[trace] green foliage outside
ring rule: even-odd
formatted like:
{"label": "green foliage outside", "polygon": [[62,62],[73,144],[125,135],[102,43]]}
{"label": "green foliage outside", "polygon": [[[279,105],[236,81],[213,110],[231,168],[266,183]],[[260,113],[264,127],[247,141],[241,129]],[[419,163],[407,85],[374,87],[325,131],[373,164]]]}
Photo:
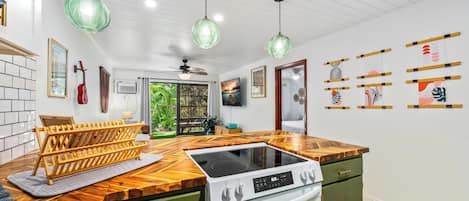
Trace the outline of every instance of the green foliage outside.
{"label": "green foliage outside", "polygon": [[176,84],[158,83],[153,83],[150,87],[151,102],[152,128],[156,131],[171,131],[176,130],[176,114],[177,92],[177,88]]}

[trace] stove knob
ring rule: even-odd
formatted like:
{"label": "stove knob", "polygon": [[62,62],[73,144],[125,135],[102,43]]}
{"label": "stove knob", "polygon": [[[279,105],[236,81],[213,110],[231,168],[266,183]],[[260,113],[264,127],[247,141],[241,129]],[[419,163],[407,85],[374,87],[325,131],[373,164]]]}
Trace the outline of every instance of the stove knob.
{"label": "stove knob", "polygon": [[237,201],[241,201],[243,196],[243,186],[241,183],[235,190],[235,194],[234,194]]}
{"label": "stove knob", "polygon": [[222,192],[222,201],[230,201],[231,199],[229,188],[225,188]]}
{"label": "stove knob", "polygon": [[316,174],[315,176],[315,171],[314,170],[310,170],[312,171],[308,172],[309,179],[314,183],[315,182]]}
{"label": "stove knob", "polygon": [[300,178],[303,184],[306,184],[307,182],[307,175],[306,171],[302,173],[300,173]]}

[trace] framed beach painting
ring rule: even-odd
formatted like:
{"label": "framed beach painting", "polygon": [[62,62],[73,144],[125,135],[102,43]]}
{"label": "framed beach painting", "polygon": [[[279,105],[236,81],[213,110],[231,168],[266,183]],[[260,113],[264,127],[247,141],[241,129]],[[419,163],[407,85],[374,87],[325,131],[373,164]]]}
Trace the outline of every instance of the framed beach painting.
{"label": "framed beach painting", "polygon": [[266,67],[265,65],[252,69],[251,72],[251,97],[254,98],[262,98],[266,97]]}
{"label": "framed beach painting", "polygon": [[61,44],[55,40],[49,37],[48,46],[48,95],[49,97],[66,98],[68,94],[67,88],[68,78],[67,76],[68,72],[68,50]]}

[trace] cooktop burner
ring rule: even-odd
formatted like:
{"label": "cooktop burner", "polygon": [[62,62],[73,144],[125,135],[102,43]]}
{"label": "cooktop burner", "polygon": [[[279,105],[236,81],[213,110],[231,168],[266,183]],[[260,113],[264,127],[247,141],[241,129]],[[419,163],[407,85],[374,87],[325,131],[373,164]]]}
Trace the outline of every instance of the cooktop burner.
{"label": "cooktop burner", "polygon": [[296,163],[305,162],[306,160],[292,155],[288,153],[277,150],[267,146],[260,146],[262,147],[257,147],[235,150],[213,152],[211,153],[193,154],[192,157],[198,164],[209,176],[214,178],[226,176],[259,170],[282,166],[288,165]]}

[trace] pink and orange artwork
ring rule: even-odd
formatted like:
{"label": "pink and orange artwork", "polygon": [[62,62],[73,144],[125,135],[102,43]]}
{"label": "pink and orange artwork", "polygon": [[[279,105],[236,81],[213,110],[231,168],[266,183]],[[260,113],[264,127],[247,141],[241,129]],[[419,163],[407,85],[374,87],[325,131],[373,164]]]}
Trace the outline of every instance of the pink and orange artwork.
{"label": "pink and orange artwork", "polygon": [[365,90],[365,105],[367,106],[371,106],[376,105],[382,100],[383,96],[383,88],[382,86],[378,86],[376,87],[366,87]]}
{"label": "pink and orange artwork", "polygon": [[422,46],[422,55],[424,59],[424,63],[427,64],[435,63],[439,63],[441,59],[441,55],[440,50],[438,43],[429,43],[431,44],[426,44]]}
{"label": "pink and orange artwork", "polygon": [[332,90],[331,94],[332,102],[333,105],[342,105],[343,102],[341,93],[337,90]]}
{"label": "pink and orange artwork", "polygon": [[445,86],[444,85],[444,81],[432,81],[428,82],[421,82],[418,84],[419,96],[419,104],[422,105],[429,105],[448,102],[447,101],[447,90]]}

